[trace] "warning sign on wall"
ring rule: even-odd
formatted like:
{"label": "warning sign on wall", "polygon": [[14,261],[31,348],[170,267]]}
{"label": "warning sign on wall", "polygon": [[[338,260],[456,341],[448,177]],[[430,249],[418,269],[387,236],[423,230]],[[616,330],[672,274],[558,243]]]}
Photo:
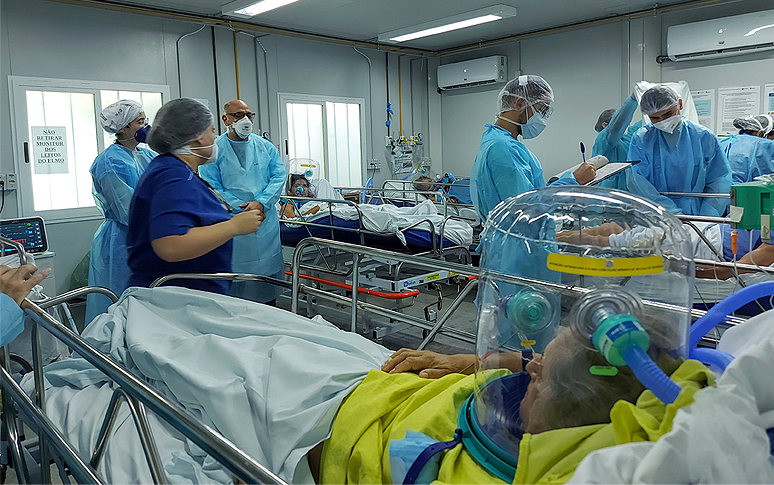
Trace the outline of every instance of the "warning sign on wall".
{"label": "warning sign on wall", "polygon": [[49,127],[51,126],[37,127],[33,126],[31,129],[32,138],[31,142],[34,162],[34,174],[51,174],[68,173],[68,164],[66,134],[66,127]]}

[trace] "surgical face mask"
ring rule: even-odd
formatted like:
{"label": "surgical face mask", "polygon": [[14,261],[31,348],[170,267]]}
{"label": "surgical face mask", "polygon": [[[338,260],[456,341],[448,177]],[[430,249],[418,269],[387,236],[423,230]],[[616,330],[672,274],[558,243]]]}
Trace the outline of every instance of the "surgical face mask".
{"label": "surgical face mask", "polygon": [[147,135],[151,128],[150,124],[143,127],[136,131],[134,136],[135,140],[141,143],[145,143],[147,138]]}
{"label": "surgical face mask", "polygon": [[[218,151],[218,146],[215,144],[211,144],[213,145],[197,147],[193,148],[188,145],[185,146],[173,151],[173,154],[180,155],[184,155],[189,154],[206,160],[203,165],[214,163],[217,159]],[[210,156],[206,157],[195,152],[194,150],[200,150],[206,148],[212,148],[212,152]]]}
{"label": "surgical face mask", "polygon": [[678,114],[667,119],[654,123],[653,122],[653,126],[662,131],[667,133],[672,134],[677,127],[680,123],[682,119],[681,115]]}
{"label": "surgical face mask", "polygon": [[231,125],[231,126],[236,134],[242,139],[248,138],[253,128],[253,122],[246,116]]}
{"label": "surgical face mask", "polygon": [[524,139],[531,139],[537,137],[546,128],[548,116],[545,116],[533,108],[533,115],[529,118],[525,124],[522,124],[501,116],[502,112],[497,118],[503,120],[521,127],[521,134]]}

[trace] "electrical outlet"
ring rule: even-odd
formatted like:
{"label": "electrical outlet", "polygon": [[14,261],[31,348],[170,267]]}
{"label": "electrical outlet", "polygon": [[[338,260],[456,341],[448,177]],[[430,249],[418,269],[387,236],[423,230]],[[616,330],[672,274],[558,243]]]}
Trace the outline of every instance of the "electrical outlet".
{"label": "electrical outlet", "polygon": [[5,190],[5,184],[6,178],[5,174],[0,174],[0,182],[2,182],[3,186],[3,190]]}
{"label": "electrical outlet", "polygon": [[380,159],[371,159],[368,166],[369,170],[380,170],[382,167],[382,163]]}
{"label": "electrical outlet", "polygon": [[16,190],[17,186],[17,181],[16,174],[10,173],[5,175],[5,189],[8,190]]}

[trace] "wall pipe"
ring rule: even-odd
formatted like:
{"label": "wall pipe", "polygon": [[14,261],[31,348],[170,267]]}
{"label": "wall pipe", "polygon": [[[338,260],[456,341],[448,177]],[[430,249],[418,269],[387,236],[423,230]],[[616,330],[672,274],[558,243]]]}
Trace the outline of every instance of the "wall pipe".
{"label": "wall pipe", "polygon": [[185,38],[196,34],[203,30],[207,26],[203,23],[197,30],[181,35],[176,41],[176,62],[177,66],[178,86],[178,96],[183,98],[182,91],[181,64],[180,61],[180,50],[179,46],[181,40]]}
{"label": "wall pipe", "polygon": [[234,58],[235,66],[236,95],[237,99],[241,99],[239,79],[238,55],[237,42],[237,36],[238,30],[232,31],[233,37]]}
{"label": "wall pipe", "polygon": [[399,135],[403,137],[402,114],[402,89],[401,66],[401,58],[404,56],[399,54],[397,59],[398,65],[398,84],[399,104],[398,108],[399,112]]}
{"label": "wall pipe", "polygon": [[[367,55],[360,51],[357,47],[352,47],[355,51],[366,59],[368,63],[368,73],[369,95],[369,104],[370,110],[373,114],[373,107],[372,84],[371,74],[372,64],[371,59]],[[374,160],[374,144],[372,139],[371,144],[371,159]],[[369,128],[371,124],[369,121]]]}
{"label": "wall pipe", "polygon": [[[385,59],[386,89],[386,95],[387,103],[389,106],[390,100],[390,85],[389,78],[390,80],[389,71],[389,57],[390,53],[386,51],[385,55],[386,61]],[[386,126],[387,135],[389,138],[390,134],[390,125]]]}
{"label": "wall pipe", "polygon": [[[216,107],[216,112],[220,112],[220,100],[219,91],[218,72],[217,53],[216,46],[215,27],[211,26],[212,45],[213,63],[214,72]],[[217,123],[218,127],[218,133],[222,135],[221,123]],[[217,118],[217,114],[215,117]]]}
{"label": "wall pipe", "polygon": [[264,55],[263,54],[264,62],[264,74],[266,82],[266,105],[267,126],[266,128],[262,127],[261,130],[265,132],[270,132],[271,128],[271,109],[269,91],[269,80],[268,67],[267,52],[260,40],[257,36],[253,36],[255,41],[262,50]]}

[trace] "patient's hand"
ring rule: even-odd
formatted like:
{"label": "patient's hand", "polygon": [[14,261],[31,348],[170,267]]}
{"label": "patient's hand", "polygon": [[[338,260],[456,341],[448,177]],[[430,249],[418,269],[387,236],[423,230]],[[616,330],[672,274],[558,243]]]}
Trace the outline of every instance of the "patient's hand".
{"label": "patient's hand", "polygon": [[475,368],[476,357],[471,354],[446,355],[424,350],[422,351],[407,349],[403,348],[397,351],[383,364],[382,371],[390,373],[413,372],[424,378],[435,379],[454,373],[472,374]]}
{"label": "patient's hand", "polygon": [[303,214],[304,216],[308,215],[312,215],[318,213],[320,209],[320,205],[312,207],[310,210],[309,210]]}
{"label": "patient's hand", "polygon": [[609,246],[609,241],[608,237],[612,234],[620,234],[625,230],[620,225],[614,222],[608,222],[595,227],[586,228],[582,231],[563,231],[556,234],[556,238],[557,242],[572,244],[586,244],[602,246]]}

